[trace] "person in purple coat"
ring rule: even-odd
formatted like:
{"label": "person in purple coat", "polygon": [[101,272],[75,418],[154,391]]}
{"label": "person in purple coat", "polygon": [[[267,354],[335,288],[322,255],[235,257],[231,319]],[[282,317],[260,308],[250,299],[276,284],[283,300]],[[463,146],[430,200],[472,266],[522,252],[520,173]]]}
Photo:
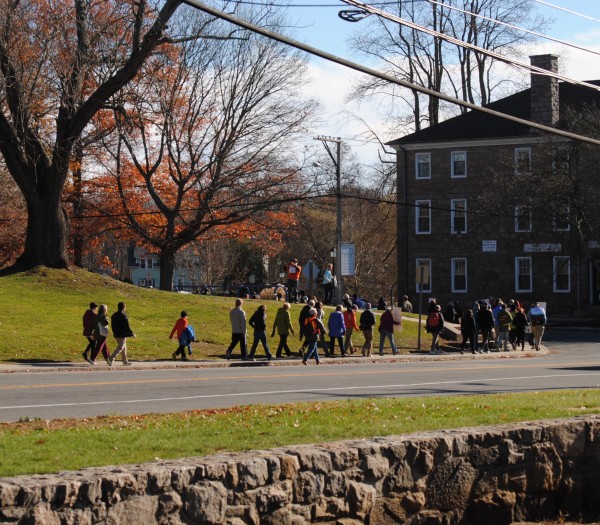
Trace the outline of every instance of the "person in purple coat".
{"label": "person in purple coat", "polygon": [[342,357],[346,355],[343,338],[346,330],[342,309],[342,305],[337,305],[335,311],[331,313],[328,322],[328,329],[330,338],[329,349],[329,355],[334,356],[335,340],[337,339],[341,352]]}

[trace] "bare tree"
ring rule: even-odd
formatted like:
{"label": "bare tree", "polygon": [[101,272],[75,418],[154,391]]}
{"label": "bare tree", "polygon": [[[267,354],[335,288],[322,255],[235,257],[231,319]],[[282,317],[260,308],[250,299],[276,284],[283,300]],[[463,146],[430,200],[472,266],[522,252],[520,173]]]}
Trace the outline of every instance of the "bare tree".
{"label": "bare tree", "polygon": [[316,108],[314,103],[301,97],[299,91],[305,80],[305,68],[302,56],[275,42],[249,33],[239,33],[234,41],[188,40],[145,65],[153,71],[132,90],[122,91],[121,100],[114,113],[118,135],[113,142],[106,140],[105,145],[113,154],[113,162],[105,166],[109,179],[117,188],[114,205],[123,215],[122,221],[144,243],[159,252],[161,289],[171,289],[175,256],[180,249],[212,230],[225,236],[236,236],[263,230],[265,223],[281,220],[283,215],[276,215],[306,187],[299,178],[292,151],[295,138],[304,128]]}

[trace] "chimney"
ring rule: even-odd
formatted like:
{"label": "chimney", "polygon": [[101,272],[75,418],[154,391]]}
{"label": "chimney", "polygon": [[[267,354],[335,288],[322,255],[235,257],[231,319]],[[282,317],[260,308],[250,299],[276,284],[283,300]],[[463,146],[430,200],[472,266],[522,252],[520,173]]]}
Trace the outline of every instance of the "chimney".
{"label": "chimney", "polygon": [[[560,108],[559,99],[559,90],[558,79],[531,71],[531,121],[548,126],[555,127],[559,120],[559,112]],[[542,68],[554,73],[558,73],[558,57],[555,55],[547,54],[530,56],[531,65]]]}

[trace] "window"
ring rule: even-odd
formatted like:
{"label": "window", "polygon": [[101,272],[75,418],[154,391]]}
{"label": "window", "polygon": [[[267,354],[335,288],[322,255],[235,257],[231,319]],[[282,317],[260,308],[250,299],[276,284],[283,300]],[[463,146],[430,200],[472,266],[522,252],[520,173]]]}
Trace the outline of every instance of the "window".
{"label": "window", "polygon": [[569,223],[570,207],[568,206],[560,206],[555,212],[553,218],[553,231],[570,231],[570,221]]}
{"label": "window", "polygon": [[532,229],[532,222],[531,207],[529,206],[522,205],[518,206],[515,206],[515,232],[530,232]]}
{"label": "window", "polygon": [[179,290],[183,290],[184,288],[184,278],[178,277],[177,280],[177,289]]}
{"label": "window", "polygon": [[144,269],[146,268],[151,269],[153,266],[153,262],[152,258],[140,258],[139,260],[138,258],[139,267]]}
{"label": "window", "polygon": [[431,153],[416,153],[415,158],[415,163],[416,179],[431,179]]}
{"label": "window", "polygon": [[146,268],[146,260],[142,258],[138,259],[139,268]]}
{"label": "window", "polygon": [[451,178],[463,178],[467,176],[467,166],[466,159],[467,161],[467,156],[466,152],[462,151],[455,152],[451,152]]}
{"label": "window", "polygon": [[570,257],[566,256],[555,256],[553,259],[553,270],[554,292],[561,293],[566,293],[571,291],[570,280]]}
{"label": "window", "polygon": [[[431,284],[431,259],[416,259],[416,292],[431,292],[432,287]],[[422,276],[422,289],[420,284],[421,278]]]}
{"label": "window", "polygon": [[427,200],[420,200],[415,202],[416,226],[415,234],[431,234],[431,201]]}
{"label": "window", "polygon": [[532,263],[530,257],[517,257],[515,260],[515,292],[532,292]]}
{"label": "window", "polygon": [[466,199],[452,199],[451,202],[451,233],[456,234],[462,234],[466,233],[467,229],[466,212],[467,203]]}
{"label": "window", "polygon": [[527,173],[531,171],[531,148],[515,148],[515,174],[517,175],[521,173]]}
{"label": "window", "polygon": [[451,260],[452,286],[452,292],[467,292],[467,258],[454,258]]}

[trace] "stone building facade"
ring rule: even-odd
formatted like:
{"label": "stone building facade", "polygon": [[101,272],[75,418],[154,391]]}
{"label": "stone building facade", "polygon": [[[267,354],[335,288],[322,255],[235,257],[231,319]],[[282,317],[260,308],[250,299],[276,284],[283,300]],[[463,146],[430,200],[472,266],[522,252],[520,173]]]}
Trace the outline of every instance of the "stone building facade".
{"label": "stone building facade", "polygon": [[[397,150],[398,225],[397,252],[398,287],[414,299],[422,288],[424,301],[434,297],[443,305],[456,300],[462,305],[471,305],[474,300],[501,297],[506,301],[514,297],[527,305],[535,300],[546,303],[549,314],[569,314],[583,305],[600,303],[600,275],[584,251],[600,258],[600,250],[594,245],[582,250],[573,231],[559,216],[532,217],[525,206],[516,206],[501,217],[476,210],[478,197],[485,192],[494,192],[494,175],[500,172],[515,173],[529,168],[535,161],[536,151],[546,143],[546,138],[528,126],[479,112],[471,111],[388,143]],[[531,88],[491,103],[489,109],[549,126],[559,126],[562,113],[585,102],[600,106],[600,92],[542,75],[532,74]],[[531,56],[532,65],[557,72],[557,57],[552,55]]]}

